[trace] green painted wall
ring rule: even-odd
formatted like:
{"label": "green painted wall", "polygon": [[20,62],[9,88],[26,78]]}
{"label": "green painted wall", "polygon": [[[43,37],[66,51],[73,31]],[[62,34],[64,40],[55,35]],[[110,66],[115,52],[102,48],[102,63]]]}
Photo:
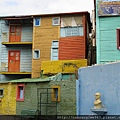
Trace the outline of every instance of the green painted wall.
{"label": "green painted wall", "polygon": [[96,38],[97,54],[97,64],[103,63],[117,61],[115,60],[120,60],[120,50],[117,49],[117,42],[116,29],[119,28],[120,28],[120,16],[115,16],[101,17],[103,16],[99,17],[98,14],[98,1],[100,0],[96,0],[96,5],[97,3],[96,8]]}
{"label": "green painted wall", "polygon": [[[29,83],[25,84],[25,98],[24,102],[17,102],[16,105],[16,113],[18,116],[21,112],[21,110],[25,108],[30,109],[37,109],[38,104],[36,103],[38,103],[37,98],[37,89],[40,88],[52,88],[52,86],[60,86],[60,102],[58,104],[57,111],[57,115],[76,115],[76,80],[63,80],[61,81],[54,81],[38,83]],[[40,91],[43,92],[43,89]],[[45,100],[47,99],[45,98],[44,98]],[[50,98],[49,100],[51,100]],[[54,114],[53,112],[52,114]]]}

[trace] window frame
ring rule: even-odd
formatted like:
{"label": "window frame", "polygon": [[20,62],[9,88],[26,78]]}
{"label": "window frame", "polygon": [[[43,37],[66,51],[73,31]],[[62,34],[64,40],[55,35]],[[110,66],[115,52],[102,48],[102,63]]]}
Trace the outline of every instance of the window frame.
{"label": "window frame", "polygon": [[[52,19],[52,25],[55,26],[60,25],[60,18],[59,17],[55,17],[53,18]],[[55,19],[58,18],[58,24],[56,24],[54,23],[54,19]]]}
{"label": "window frame", "polygon": [[4,96],[4,88],[0,88],[1,91],[2,89],[3,93],[2,95],[0,95],[0,98],[3,98]]}
{"label": "window frame", "polygon": [[120,50],[120,28],[118,28],[117,30],[116,28],[117,40],[117,49]]}
{"label": "window frame", "polygon": [[[22,101],[20,102],[24,101],[24,97],[25,89],[25,85],[23,84],[18,84],[17,87],[17,93],[16,100],[18,101]],[[23,98],[20,98],[20,87],[23,87]]]}
{"label": "window frame", "polygon": [[[33,52],[33,59],[40,59],[40,50],[38,49],[34,49]],[[38,57],[35,58],[35,51],[38,51]]]}
{"label": "window frame", "polygon": [[82,36],[80,37],[84,36],[84,26],[68,26],[64,27],[61,27],[60,30],[60,37],[65,37],[78,36]]}
{"label": "window frame", "polygon": [[[41,18],[39,17],[35,17],[34,20],[34,26],[42,26],[41,25]],[[36,19],[39,19],[39,24],[37,25],[36,23]]]}
{"label": "window frame", "polygon": [[[52,59],[53,57],[53,49],[56,49],[54,48],[58,49],[59,44],[59,40],[52,40],[51,53],[51,60],[54,60]],[[58,42],[58,45],[53,45],[54,42]],[[58,53],[58,55],[59,55],[59,54]],[[57,60],[58,60],[58,59],[57,58]]]}
{"label": "window frame", "polygon": [[[52,101],[55,102],[60,102],[60,86],[52,86]],[[55,93],[55,89],[58,89],[58,99],[56,101],[55,95],[56,97]]]}

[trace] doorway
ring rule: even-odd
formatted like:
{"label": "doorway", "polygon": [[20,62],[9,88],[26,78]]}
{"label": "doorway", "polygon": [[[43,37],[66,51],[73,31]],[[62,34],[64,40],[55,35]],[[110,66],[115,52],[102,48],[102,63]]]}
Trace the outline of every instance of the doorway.
{"label": "doorway", "polygon": [[20,51],[9,51],[8,62],[8,71],[11,72],[19,72],[20,70]]}
{"label": "doorway", "polygon": [[21,40],[21,31],[22,27],[19,25],[15,25],[17,26],[12,25],[11,27],[10,25],[10,35],[9,42],[20,42]]}

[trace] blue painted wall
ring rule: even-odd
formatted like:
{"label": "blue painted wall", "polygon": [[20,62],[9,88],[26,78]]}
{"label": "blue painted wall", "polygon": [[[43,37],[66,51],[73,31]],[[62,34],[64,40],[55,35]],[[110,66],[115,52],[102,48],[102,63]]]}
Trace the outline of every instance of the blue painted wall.
{"label": "blue painted wall", "polygon": [[108,112],[108,115],[119,115],[120,113],[120,77],[120,62],[116,63],[115,63],[100,65],[83,68],[80,68],[78,71],[78,80],[76,83],[77,90],[75,91],[79,92],[77,94],[77,114],[80,115],[91,115],[93,114],[90,109],[94,107],[94,103],[93,105],[94,99],[95,101],[94,95],[96,92],[100,92],[102,94],[101,99],[103,103],[106,107]]}
{"label": "blue painted wall", "polygon": [[110,62],[117,60],[120,60],[120,50],[117,50],[117,42],[116,29],[119,28],[120,28],[120,16],[112,16],[104,17],[100,16],[99,18],[98,13],[98,1],[100,0],[96,0],[96,5],[97,3],[96,8],[96,38],[97,54],[97,64],[103,63]]}

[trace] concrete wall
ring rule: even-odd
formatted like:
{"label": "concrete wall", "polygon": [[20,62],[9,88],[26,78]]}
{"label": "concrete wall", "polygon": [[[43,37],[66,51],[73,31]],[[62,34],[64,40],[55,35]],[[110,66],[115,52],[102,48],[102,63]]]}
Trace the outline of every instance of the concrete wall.
{"label": "concrete wall", "polygon": [[119,104],[120,104],[120,69],[119,71],[120,66],[120,62],[116,63],[114,63],[102,65],[93,66],[84,68],[80,68],[78,72],[78,79],[76,87],[77,87],[77,114],[80,115],[89,115],[93,114],[90,109],[94,107],[94,99],[95,101],[94,95],[96,92],[100,92],[102,94],[101,99],[101,100],[106,107],[108,112],[107,114],[110,115],[119,115],[120,108]]}
{"label": "concrete wall", "polygon": [[[17,104],[16,111],[17,109],[16,113],[19,114],[20,114],[21,110],[25,108],[28,109],[39,109],[38,102],[41,102],[37,100],[38,98],[37,93],[37,89],[39,88],[52,88],[52,86],[54,86],[59,85],[60,87],[60,102],[58,104],[57,108],[57,114],[60,115],[76,115],[76,80],[67,80],[65,81],[54,81],[39,83],[29,83],[25,84],[25,98],[24,102],[19,102],[15,103]],[[55,108],[50,107],[49,110],[52,109],[53,111],[54,112],[54,110]],[[43,89],[41,89],[40,93],[41,92],[44,92]],[[55,115],[56,113],[51,113],[50,116],[51,114]],[[45,113],[43,110],[42,113]],[[50,100],[52,99],[48,99]],[[52,101],[48,101],[50,102]]]}

